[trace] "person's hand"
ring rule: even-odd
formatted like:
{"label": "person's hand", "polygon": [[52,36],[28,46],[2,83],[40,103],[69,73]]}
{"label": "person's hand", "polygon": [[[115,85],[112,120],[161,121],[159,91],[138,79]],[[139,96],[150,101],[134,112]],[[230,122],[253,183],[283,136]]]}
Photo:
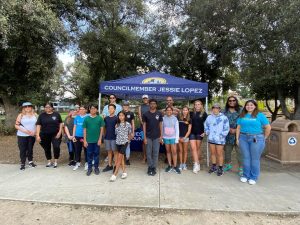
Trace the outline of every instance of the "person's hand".
{"label": "person's hand", "polygon": [[35,134],[35,132],[29,131],[27,131],[27,134],[30,136],[34,136]]}
{"label": "person's hand", "polygon": [[55,138],[58,139],[61,137],[61,134],[62,133],[58,132]]}
{"label": "person's hand", "polygon": [[146,146],[147,144],[147,139],[145,137],[143,141]]}
{"label": "person's hand", "polygon": [[230,132],[231,134],[235,134],[236,133],[236,129],[232,128],[230,128]]}
{"label": "person's hand", "polygon": [[184,138],[179,138],[179,142],[182,143],[184,142]]}
{"label": "person's hand", "polygon": [[237,138],[236,143],[236,145],[239,146],[239,140]]}
{"label": "person's hand", "polygon": [[84,142],[84,147],[87,148],[88,146],[88,144],[85,140]]}
{"label": "person's hand", "polygon": [[100,138],[97,143],[98,146],[101,146],[102,142]]}
{"label": "person's hand", "polygon": [[160,137],[159,140],[160,144],[164,144],[163,140],[164,139]]}
{"label": "person's hand", "polygon": [[39,142],[41,142],[41,139],[39,135],[36,136],[36,141]]}
{"label": "person's hand", "polygon": [[73,140],[74,137],[72,136],[68,136],[69,141],[70,140]]}
{"label": "person's hand", "polygon": [[73,142],[77,142],[77,140],[74,136],[72,139]]}
{"label": "person's hand", "polygon": [[199,136],[204,137],[205,135],[205,133],[203,133]]}

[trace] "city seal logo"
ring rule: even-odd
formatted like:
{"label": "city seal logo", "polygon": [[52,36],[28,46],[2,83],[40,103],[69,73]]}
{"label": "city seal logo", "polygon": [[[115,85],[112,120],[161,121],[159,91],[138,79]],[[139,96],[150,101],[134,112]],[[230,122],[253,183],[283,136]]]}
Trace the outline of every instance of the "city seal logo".
{"label": "city seal logo", "polygon": [[295,146],[297,144],[297,140],[296,137],[290,137],[288,140],[288,144],[291,146]]}
{"label": "city seal logo", "polygon": [[147,78],[142,81],[143,84],[165,84],[167,83],[166,79],[159,77],[149,77],[151,78]]}
{"label": "city seal logo", "polygon": [[56,120],[56,116],[52,116],[52,119],[55,120]]}
{"label": "city seal logo", "polygon": [[156,115],[155,117],[158,121],[159,119],[159,115]]}

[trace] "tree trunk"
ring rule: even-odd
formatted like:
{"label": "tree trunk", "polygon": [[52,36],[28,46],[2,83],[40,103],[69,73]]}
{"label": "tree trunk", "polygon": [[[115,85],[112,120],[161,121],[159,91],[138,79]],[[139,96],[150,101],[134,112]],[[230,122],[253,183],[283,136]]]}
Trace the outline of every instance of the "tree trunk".
{"label": "tree trunk", "polygon": [[279,89],[277,90],[278,94],[278,98],[280,102],[281,108],[283,113],[286,117],[288,119],[292,119],[292,115],[293,116],[289,111],[286,105],[285,98],[283,95],[281,90]]}
{"label": "tree trunk", "polygon": [[295,111],[294,118],[296,120],[300,120],[300,84],[298,84],[297,91],[297,96],[295,98],[295,108],[294,113]]}
{"label": "tree trunk", "polygon": [[268,99],[265,100],[268,111],[271,113],[271,120],[272,122],[276,120],[277,119],[277,115],[279,110],[281,106],[279,105],[278,107],[277,100],[278,100],[275,96],[275,105],[274,110],[273,112],[269,105],[268,100]]}
{"label": "tree trunk", "polygon": [[1,98],[3,102],[5,113],[5,124],[6,128],[11,129],[15,128],[14,127],[16,118],[19,112],[19,107],[16,105],[12,104],[10,100],[7,97],[3,96]]}

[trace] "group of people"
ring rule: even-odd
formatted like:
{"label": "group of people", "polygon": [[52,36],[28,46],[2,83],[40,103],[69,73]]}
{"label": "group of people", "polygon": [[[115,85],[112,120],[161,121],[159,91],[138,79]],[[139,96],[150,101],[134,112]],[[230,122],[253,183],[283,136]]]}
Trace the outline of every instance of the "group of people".
{"label": "group of people", "polygon": [[[219,103],[213,103],[210,116],[205,111],[203,104],[200,100],[194,101],[193,111],[186,106],[181,109],[175,108],[172,96],[167,96],[166,101],[166,107],[162,110],[158,110],[157,100],[149,99],[149,95],[142,95],[143,102],[138,109],[138,117],[143,133],[143,161],[148,163],[147,175],[154,176],[157,172],[159,151],[161,143],[165,145],[167,166],[165,171],[180,174],[183,170],[187,170],[188,147],[190,147],[193,164],[192,171],[197,174],[200,170],[201,152],[201,142],[206,135],[210,151],[210,164],[209,173],[215,173],[219,176],[232,169],[232,152],[235,148],[237,158],[240,181],[255,185],[260,173],[260,158],[271,129],[269,122],[265,115],[259,111],[255,100],[247,100],[243,108],[239,104],[238,99],[234,96],[229,96],[226,102],[225,109],[221,110]],[[104,107],[101,115],[99,115],[97,105],[91,104],[88,109],[84,106],[78,106],[75,111],[71,109],[64,123],[59,113],[55,112],[51,103],[45,103],[45,111],[38,116],[34,111],[33,106],[29,101],[22,104],[22,112],[18,115],[15,126],[17,130],[18,144],[20,150],[21,170],[25,169],[26,158],[30,167],[36,167],[33,161],[33,147],[36,140],[43,147],[47,161],[46,167],[57,168],[60,154],[60,146],[63,136],[65,137],[69,153],[69,166],[76,170],[83,165],[81,158],[82,150],[84,151],[86,176],[90,176],[93,172],[99,176],[99,161],[100,147],[103,141],[107,155],[107,166],[101,171],[105,172],[112,171],[111,182],[116,180],[120,170],[122,170],[121,179],[127,178],[126,165],[130,165],[130,141],[134,138],[135,126],[135,120],[134,113],[130,111],[129,102],[124,100],[122,106],[116,103],[116,96],[112,94],[109,98],[109,103]],[[52,160],[51,143],[53,148],[54,160]]]}

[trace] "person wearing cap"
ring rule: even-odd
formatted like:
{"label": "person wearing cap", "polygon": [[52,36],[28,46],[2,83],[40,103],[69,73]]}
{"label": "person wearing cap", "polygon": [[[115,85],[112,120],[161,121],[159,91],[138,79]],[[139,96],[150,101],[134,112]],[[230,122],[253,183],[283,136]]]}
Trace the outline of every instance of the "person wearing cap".
{"label": "person wearing cap", "polygon": [[116,96],[113,94],[112,93],[109,97],[109,104],[104,106],[102,113],[103,117],[104,118],[110,115],[108,107],[110,104],[114,104],[116,107],[115,114],[113,115],[117,116],[117,115],[121,110],[122,112],[122,106],[116,103]]}
{"label": "person wearing cap", "polygon": [[[143,103],[139,106],[138,110],[138,114],[141,127],[142,130],[143,128],[143,115],[147,112],[148,112],[150,108],[149,107],[149,96],[145,94],[145,95],[142,96]],[[145,164],[146,160],[146,147],[144,143],[143,144],[143,161]]]}
{"label": "person wearing cap", "polygon": [[[123,111],[125,115],[125,121],[129,123],[131,126],[132,131],[130,135],[131,135],[131,140],[134,137],[135,125],[134,117],[135,119],[134,113],[130,111],[129,102],[130,101],[124,101],[122,105],[123,105]],[[129,141],[126,150],[126,165],[130,165],[130,160],[129,162],[130,154],[130,143]]]}
{"label": "person wearing cap", "polygon": [[[45,108],[45,112],[41,113],[38,118],[37,121],[37,129],[36,136],[37,140],[43,148],[45,152],[45,154],[47,161],[46,167],[50,167],[57,168],[58,166],[58,161],[60,154],[60,147],[62,136],[63,124],[62,119],[59,113],[54,111],[53,104],[51,103],[46,103],[44,107]],[[54,163],[52,162],[51,143],[53,147]]]}
{"label": "person wearing cap", "polygon": [[[222,176],[224,172],[223,171],[223,165],[224,157],[223,156],[224,146],[226,142],[226,137],[229,132],[229,121],[227,117],[222,113],[221,112],[221,108],[219,104],[215,103],[212,107],[212,114],[208,116],[205,122],[204,123],[204,128],[205,132],[208,137],[208,141],[210,150],[211,160],[212,165],[210,169],[209,168],[209,173],[217,173],[218,176]],[[217,166],[218,163],[218,168]]]}
{"label": "person wearing cap", "polygon": [[28,163],[29,167],[36,167],[36,166],[33,161],[33,147],[35,142],[36,126],[37,117],[34,111],[33,106],[30,102],[24,102],[22,105],[22,109],[21,113],[17,116],[15,126],[16,130],[17,128],[17,133],[18,145],[20,152],[20,159],[21,163],[20,170],[25,170],[25,167],[26,159],[28,159]]}

